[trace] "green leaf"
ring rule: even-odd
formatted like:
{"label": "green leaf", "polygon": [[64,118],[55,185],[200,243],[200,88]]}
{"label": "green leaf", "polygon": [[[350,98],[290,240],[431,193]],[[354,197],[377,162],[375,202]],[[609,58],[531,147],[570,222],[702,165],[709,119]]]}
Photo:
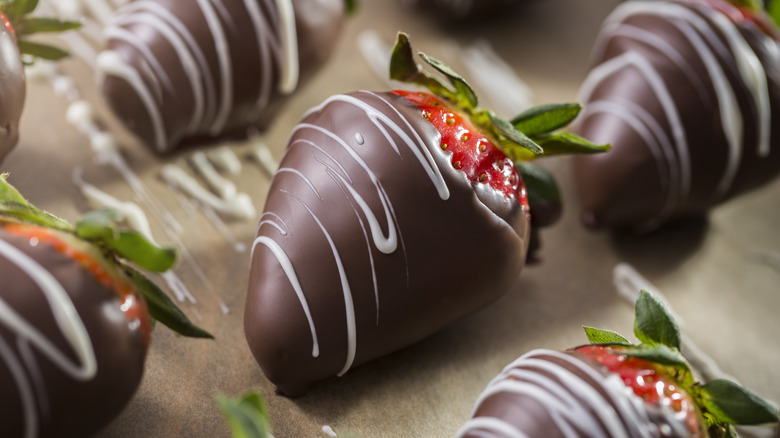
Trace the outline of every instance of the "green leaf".
{"label": "green leaf", "polygon": [[347,16],[350,16],[357,12],[358,5],[358,1],[356,0],[344,0],[345,8],[345,12]]}
{"label": "green leaf", "polygon": [[114,210],[96,210],[83,216],[76,224],[76,235],[80,237],[97,243],[102,247],[115,253],[120,257],[144,269],[156,272],[163,272],[173,267],[176,261],[177,255],[176,249],[171,247],[160,247],[150,242],[139,233],[133,230],[119,230],[117,222],[117,214]]}
{"label": "green leaf", "polygon": [[433,57],[419,52],[420,57],[433,68],[443,74],[455,88],[455,103],[460,107],[470,111],[475,109],[478,103],[478,99],[473,89],[464,78],[443,62]]}
{"label": "green leaf", "polygon": [[34,42],[24,39],[20,39],[18,42],[20,53],[32,56],[46,60],[55,61],[60,60],[70,55],[68,52],[62,49],[46,44]]}
{"label": "green leaf", "polygon": [[392,50],[389,68],[389,75],[391,79],[423,86],[427,88],[433,93],[451,100],[455,103],[455,93],[446,86],[443,82],[423,71],[416,61],[407,35],[400,31],[397,36],[397,40]]}
{"label": "green leaf", "polygon": [[632,344],[624,337],[613,331],[585,326],[584,329],[588,339],[591,344],[599,344],[622,345],[628,346]]}
{"label": "green leaf", "polygon": [[68,21],[55,18],[43,17],[36,17],[27,19],[22,22],[17,30],[23,35],[28,35],[38,33],[61,32],[76,29],[81,27],[81,23],[74,21]]}
{"label": "green leaf", "polygon": [[515,165],[521,175],[527,191],[528,199],[533,211],[533,206],[545,202],[558,202],[562,199],[559,187],[554,176],[548,171],[531,163],[522,161],[516,161]]}
{"label": "green leaf", "polygon": [[581,103],[558,103],[552,104],[540,105],[529,109],[516,116],[511,122],[514,127],[531,137],[537,135],[549,133],[566,126],[576,118],[582,108]]}
{"label": "green leaf", "polygon": [[255,391],[251,391],[237,398],[229,398],[223,395],[219,395],[216,400],[219,407],[226,419],[231,429],[233,438],[267,438],[271,437],[271,427],[267,409],[264,401],[260,394]]}
{"label": "green leaf", "polygon": [[72,226],[67,222],[49,213],[39,209],[27,201],[15,187],[7,182],[8,173],[2,173],[0,176],[0,215],[14,218],[26,222],[66,231],[72,231]]}
{"label": "green leaf", "polygon": [[20,18],[27,14],[32,12],[38,5],[38,0],[15,0],[8,2],[3,2],[2,9],[11,20],[15,20]]}
{"label": "green leaf", "polygon": [[699,386],[703,407],[718,420],[724,423],[744,425],[754,425],[780,421],[780,415],[775,407],[755,393],[734,382],[723,379],[718,379]]}
{"label": "green leaf", "polygon": [[[498,117],[493,113],[489,111],[480,112],[490,120],[490,125],[482,125],[491,129],[499,139],[502,151],[513,161],[525,161],[531,158],[544,152],[542,148],[530,138],[523,133],[514,128],[509,122]],[[502,141],[504,139],[510,142]]]}
{"label": "green leaf", "polygon": [[634,330],[635,334],[640,341],[651,345],[660,344],[679,350],[681,342],[681,337],[679,328],[673,317],[662,301],[655,296],[644,290],[641,290],[635,308],[636,316],[634,326]]}
{"label": "green leaf", "polygon": [[598,145],[572,133],[566,132],[557,132],[530,137],[543,148],[545,156],[565,154],[586,154],[599,153],[607,151],[611,148],[609,144],[602,145]]}
{"label": "green leaf", "polygon": [[780,27],[780,0],[771,0],[767,7],[767,11],[773,22],[774,22],[775,26]]}
{"label": "green leaf", "polygon": [[152,281],[135,269],[126,264],[122,264],[122,268],[138,289],[140,294],[145,298],[150,314],[155,320],[163,324],[175,332],[183,336],[198,338],[214,338],[211,334],[192,323],[171,299]]}
{"label": "green leaf", "polygon": [[642,359],[659,364],[687,370],[690,368],[687,361],[679,350],[671,348],[661,343],[656,345],[646,345],[632,346],[621,350],[621,352],[629,356]]}
{"label": "green leaf", "polygon": [[22,14],[25,15],[31,13],[37,8],[39,1],[40,0],[17,0],[17,4],[20,4]]}

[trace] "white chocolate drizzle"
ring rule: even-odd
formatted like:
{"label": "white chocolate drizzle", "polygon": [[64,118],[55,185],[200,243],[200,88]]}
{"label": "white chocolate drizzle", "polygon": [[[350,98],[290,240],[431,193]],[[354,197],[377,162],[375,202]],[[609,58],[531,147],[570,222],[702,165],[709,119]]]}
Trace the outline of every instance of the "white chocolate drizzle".
{"label": "white chocolate drizzle", "polygon": [[[648,408],[644,401],[636,395],[615,375],[603,375],[583,360],[570,354],[551,350],[537,349],[525,354],[510,364],[489,383],[475,404],[475,411],[484,400],[497,395],[520,397],[540,406],[549,416],[552,421],[552,426],[565,436],[657,437],[663,436],[660,430],[650,423]],[[459,429],[455,438],[463,437],[467,434],[498,433],[513,437],[526,437],[521,425],[511,423],[513,419],[481,416],[472,418]],[[669,408],[661,409],[667,420],[665,426],[666,432],[674,432],[674,436],[685,436],[689,434],[684,420]]]}
{"label": "white chocolate drizzle", "polygon": [[137,231],[153,244],[155,242],[147,216],[143,211],[138,204],[126,201],[121,201],[105,192],[99,189],[95,186],[84,181],[82,177],[82,172],[81,168],[75,168],[73,174],[73,182],[81,191],[84,196],[94,208],[108,208],[116,212],[120,221],[124,221],[133,229]]}
{"label": "white chocolate drizzle", "polygon": [[277,242],[272,239],[265,236],[260,236],[255,239],[252,251],[252,255],[257,245],[263,245],[270,249],[276,259],[277,259],[291,284],[306,316],[311,331],[312,339],[312,357],[318,357],[320,352],[316,330],[307,301],[304,294],[293,265],[288,256]]}
{"label": "white chocolate drizzle", "polygon": [[[717,106],[722,123],[721,127],[728,146],[726,166],[712,194],[714,201],[725,196],[732,187],[744,154],[749,150],[743,139],[745,129],[755,129],[757,141],[753,149],[758,157],[766,157],[770,154],[771,113],[766,73],[759,59],[734,23],[723,13],[708,6],[700,7],[660,1],[644,2],[624,2],[608,17],[594,51],[594,58],[601,58],[609,38],[618,37],[633,39],[653,48],[666,57],[689,78],[704,102]],[[692,171],[685,129],[681,121],[679,109],[661,75],[652,64],[634,51],[628,51],[595,67],[583,83],[579,100],[586,101],[595,89],[623,70],[634,69],[641,74],[663,108],[667,123],[671,126],[670,139],[657,128],[663,121],[653,119],[639,106],[627,104],[627,99],[611,98],[590,102],[583,113],[583,120],[600,113],[607,113],[623,120],[645,140],[656,161],[661,182],[667,189],[667,199],[659,214],[638,228],[652,228],[669,217],[678,204],[685,202],[690,194]],[[626,20],[636,16],[653,16],[665,18],[686,39],[701,62],[714,90],[714,97],[707,96],[702,80],[679,51],[662,38],[630,24]],[[756,113],[755,126],[744,127],[746,121],[736,98],[735,84],[730,83],[724,67],[718,60],[718,52],[731,53],[735,58],[742,86],[749,90]]]}
{"label": "white chocolate drizzle", "polygon": [[[378,177],[367,162],[360,155],[357,149],[363,147],[359,143],[345,140],[334,132],[314,124],[302,122],[293,129],[291,136],[312,130],[328,144],[317,144],[307,139],[296,139],[289,144],[285,154],[300,148],[311,148],[319,153],[315,158],[323,167],[324,172],[341,191],[353,210],[364,236],[368,258],[371,267],[378,324],[380,296],[371,246],[381,253],[390,254],[401,248],[405,257],[403,241],[391,201]],[[402,146],[408,149],[418,161],[440,199],[449,200],[450,192],[431,151],[437,149],[437,145],[429,145],[411,125],[408,119],[382,96],[369,92],[360,92],[378,102],[379,107],[375,107],[358,96],[338,95],[330,97],[322,104],[310,110],[307,114],[321,110],[327,105],[333,103],[346,104],[364,112],[367,119],[386,144],[400,159]],[[329,245],[340,280],[340,286],[345,307],[345,323],[347,342],[344,366],[337,374],[341,376],[351,368],[357,351],[357,328],[351,288],[341,256],[326,227],[315,212],[300,195],[282,190],[282,192],[299,202],[310,216]],[[263,245],[269,248],[285,271],[308,316],[309,310],[300,285],[291,261],[281,250],[281,245],[276,240],[293,237],[280,215],[269,210],[262,216],[258,230],[266,225],[275,228],[280,236],[272,239],[268,234],[260,235],[253,244],[252,252],[253,258],[257,245]],[[325,149],[344,151],[350,162],[348,167],[365,174],[371,184],[365,193],[376,195],[380,204],[378,213],[373,210],[355,186],[352,178],[346,170],[347,166]],[[322,182],[315,182],[296,169],[284,167],[277,170],[277,175],[290,174],[301,180],[318,200],[324,200],[316,187]],[[314,344],[316,345],[314,322],[309,318]],[[388,229],[383,230],[378,217],[383,217]],[[389,111],[393,117],[382,112]]]}
{"label": "white chocolate drizzle", "polygon": [[278,171],[278,162],[274,159],[270,150],[266,144],[261,142],[257,142],[250,148],[250,154],[260,166],[261,170],[269,177],[271,177]]}
{"label": "white chocolate drizzle", "polygon": [[203,154],[204,160],[197,159],[192,162],[210,186],[217,188],[224,197],[219,196],[201,185],[198,181],[180,166],[175,164],[165,164],[161,171],[162,178],[172,186],[177,187],[191,197],[221,213],[243,220],[254,220],[258,215],[250,197],[246,193],[238,192],[232,182],[220,176]]}
{"label": "white chocolate drizzle", "polygon": [[[203,288],[213,296],[224,315],[229,313],[229,309],[217,294],[209,280],[179,236],[184,231],[182,226],[157,198],[151,194],[144,183],[127,163],[114,136],[101,127],[96,118],[91,104],[82,98],[72,79],[61,74],[54,63],[39,60],[27,71],[28,77],[48,80],[57,94],[71,102],[66,115],[66,120],[87,137],[97,164],[112,166],[133,191],[134,195],[150,210],[155,220],[162,224],[165,235],[174,242],[182,257],[192,269]],[[196,298],[173,270],[160,274],[177,299],[195,304]],[[87,189],[85,195],[93,201],[108,201],[110,205],[124,202],[115,199],[109,200],[108,194],[99,195],[94,189]],[[137,230],[142,233],[143,226]]]}
{"label": "white chocolate drizzle", "polygon": [[[106,50],[97,55],[96,69],[100,77],[113,77],[125,81],[134,91],[143,104],[151,123],[156,147],[161,151],[167,149],[167,134],[162,112],[162,86],[171,91],[171,79],[151,50],[127,28],[136,25],[148,26],[175,49],[179,62],[187,77],[194,102],[191,118],[184,135],[206,132],[216,136],[224,129],[233,108],[235,64],[242,61],[232,59],[227,36],[231,31],[232,19],[224,3],[205,0],[195,0],[203,16],[217,57],[218,78],[213,77],[204,53],[204,48],[198,45],[192,29],[164,7],[150,0],[137,0],[119,9],[104,31],[104,39],[121,41],[137,49],[142,59],[138,66],[129,65],[116,51]],[[278,91],[284,94],[293,92],[298,85],[299,65],[294,9],[291,0],[264,0],[268,11],[275,11],[278,17],[266,17],[255,0],[243,0],[244,10],[251,20],[257,40],[262,74],[258,77],[259,89],[254,110],[257,115],[266,107],[272,93],[273,59],[277,59],[279,67]],[[272,18],[278,18],[279,26],[277,36],[271,23]]]}
{"label": "white chocolate drizzle", "polygon": [[[26,320],[0,297],[0,323],[16,336],[15,343],[21,350],[33,347],[62,371],[75,380],[86,381],[93,379],[97,373],[97,362],[90,337],[68,293],[52,274],[32,258],[4,240],[0,239],[0,256],[16,266],[36,284],[48,303],[56,324],[77,357],[72,362],[67,353],[62,351],[49,339],[35,327],[34,323]],[[0,357],[10,369],[19,393],[23,410],[26,437],[37,437],[38,415],[36,408],[36,397],[46,397],[46,391],[39,387],[45,383],[32,376],[26,376],[24,369],[32,370],[39,369],[32,355],[25,355],[21,358],[17,357],[2,337],[0,337]],[[45,399],[39,402],[43,407],[49,404]]]}

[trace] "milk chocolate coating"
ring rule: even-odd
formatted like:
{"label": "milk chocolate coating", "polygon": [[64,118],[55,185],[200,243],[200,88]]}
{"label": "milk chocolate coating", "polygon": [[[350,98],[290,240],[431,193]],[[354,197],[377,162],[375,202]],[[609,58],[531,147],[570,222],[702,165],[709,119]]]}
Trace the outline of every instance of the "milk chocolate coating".
{"label": "milk chocolate coating", "polygon": [[24,68],[20,56],[15,38],[6,27],[4,23],[0,20],[0,71],[0,164],[18,142],[18,127],[24,104],[26,91]]}
{"label": "milk chocolate coating", "polygon": [[625,436],[630,437],[689,437],[693,435],[681,416],[670,409],[650,405],[627,389],[618,376],[610,374],[577,352],[561,352],[539,349],[530,352],[510,364],[490,382],[477,401],[471,419],[456,433],[456,438],[476,438],[518,436],[553,438],[570,436],[589,437]]}
{"label": "milk chocolate coating", "polygon": [[[594,67],[581,88],[584,106],[579,133],[598,143],[611,143],[613,149],[607,153],[577,157],[576,172],[584,219],[589,225],[648,230],[680,217],[704,214],[718,203],[766,184],[780,172],[780,85],[780,46],[751,20],[735,24],[708,3],[681,1],[638,1],[622,3],[606,21],[594,48]],[[711,0],[711,4],[733,11],[734,7],[719,0]]]}
{"label": "milk chocolate coating", "polygon": [[[297,53],[288,61],[299,68],[300,77],[292,86],[301,86],[323,65],[333,49],[344,18],[344,0],[287,0],[294,10],[294,20],[283,20],[274,0],[256,0],[253,9],[244,0],[221,0],[217,2],[183,2],[179,0],[155,0],[151,2],[132,2],[118,11],[105,32],[107,39],[106,49],[99,58],[98,67],[103,76],[102,93],[118,118],[146,144],[160,152],[168,152],[183,141],[206,140],[240,131],[252,126],[263,127],[273,119],[288,92],[281,90],[283,64],[287,65],[283,35],[293,24],[297,40]],[[219,13],[222,9],[229,14],[229,22]]]}
{"label": "milk chocolate coating", "polygon": [[[120,301],[114,292],[102,285],[76,262],[43,243],[34,244],[28,239],[16,236],[0,228],[0,305],[0,407],[3,437],[21,437],[30,432],[39,437],[91,436],[111,421],[123,408],[135,392],[141,379],[147,347],[138,322],[130,322],[120,308]],[[88,333],[89,344],[77,349],[72,330],[65,329],[79,326],[79,320]],[[93,353],[97,370],[93,375],[85,371],[87,359]],[[61,313],[68,309],[63,303],[71,303],[77,314],[72,321]],[[11,315],[30,327],[24,329],[13,323]],[[33,424],[25,424],[25,418],[29,418]],[[56,292],[60,286],[65,294]]]}
{"label": "milk chocolate coating", "polygon": [[[285,395],[301,395],[316,381],[345,373],[351,368],[421,340],[451,322],[496,300],[516,281],[525,259],[529,227],[529,215],[516,199],[508,199],[485,184],[468,182],[464,173],[451,167],[449,155],[441,150],[439,132],[422,117],[419,107],[392,93],[357,92],[333,97],[309,112],[292,133],[278,171],[274,176],[254,245],[245,315],[245,332],[249,346],[268,379]],[[385,245],[384,238],[397,235],[397,245]]]}

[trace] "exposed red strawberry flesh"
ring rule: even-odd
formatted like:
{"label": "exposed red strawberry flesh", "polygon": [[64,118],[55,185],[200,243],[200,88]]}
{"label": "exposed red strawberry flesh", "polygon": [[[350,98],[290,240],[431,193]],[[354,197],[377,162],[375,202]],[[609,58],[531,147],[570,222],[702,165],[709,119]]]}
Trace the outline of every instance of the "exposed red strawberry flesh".
{"label": "exposed red strawberry flesh", "polygon": [[11,234],[34,241],[38,244],[46,244],[78,263],[81,267],[92,274],[100,284],[114,291],[120,299],[120,308],[130,323],[139,324],[145,342],[149,344],[151,333],[151,321],[145,301],[138,295],[135,287],[128,279],[120,277],[107,270],[104,265],[91,254],[77,248],[55,232],[42,227],[17,224],[5,224],[4,229]]}
{"label": "exposed red strawberry flesh", "polygon": [[700,428],[694,400],[686,391],[679,387],[675,379],[661,366],[639,358],[629,356],[621,352],[619,347],[611,347],[599,345],[587,345],[575,350],[607,369],[611,373],[618,375],[627,387],[647,403],[657,406],[665,406],[684,417],[687,425],[694,436],[699,436]]}
{"label": "exposed red strawberry flesh", "polygon": [[0,22],[2,22],[6,29],[10,32],[14,39],[15,40],[17,39],[15,30],[10,20],[7,15],[2,12],[0,12]]}
{"label": "exposed red strawberry flesh", "polygon": [[472,124],[468,118],[452,108],[445,102],[430,93],[400,90],[394,90],[393,93],[405,97],[420,108],[422,116],[432,123],[441,134],[441,148],[452,154],[451,163],[454,168],[464,172],[470,181],[487,185],[511,199],[516,199],[526,210],[528,206],[526,190],[521,178],[512,160],[489,139],[480,133]]}

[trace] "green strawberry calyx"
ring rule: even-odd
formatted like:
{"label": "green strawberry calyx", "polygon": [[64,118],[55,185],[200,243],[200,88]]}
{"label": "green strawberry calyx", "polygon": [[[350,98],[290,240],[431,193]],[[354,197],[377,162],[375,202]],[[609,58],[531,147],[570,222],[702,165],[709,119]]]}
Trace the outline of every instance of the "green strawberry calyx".
{"label": "green strawberry calyx", "polygon": [[0,0],[0,12],[5,18],[16,38],[20,53],[29,57],[55,61],[66,57],[70,54],[65,50],[51,45],[29,40],[28,36],[46,33],[58,33],[79,28],[82,24],[78,22],[49,17],[31,16],[37,7],[40,0]]}
{"label": "green strawberry calyx", "polygon": [[151,317],[183,336],[201,338],[214,338],[210,334],[190,321],[176,305],[156,284],[141,273],[139,269],[160,273],[167,271],[175,265],[178,254],[177,249],[170,247],[161,247],[151,242],[137,231],[119,228],[117,212],[112,210],[96,210],[85,215],[74,225],[38,208],[25,199],[18,190],[7,181],[8,174],[3,172],[0,176],[0,225],[4,221],[16,221],[68,233],[96,248],[106,259],[115,263],[133,284],[146,301]]}
{"label": "green strawberry calyx", "polygon": [[675,377],[680,387],[690,394],[701,411],[706,423],[710,436],[735,436],[734,425],[755,425],[780,421],[780,414],[776,408],[752,391],[732,381],[724,379],[716,379],[703,383],[695,381],[690,365],[681,352],[681,335],[679,327],[670,311],[658,297],[642,289],[636,302],[635,313],[634,334],[641,343],[633,344],[621,335],[609,330],[588,327],[584,328],[590,343],[594,345],[613,346],[622,354],[641,359],[663,366]]}
{"label": "green strawberry calyx", "polygon": [[469,116],[474,124],[484,129],[483,133],[491,136],[497,146],[514,161],[527,161],[542,155],[546,156],[564,153],[591,153],[602,152],[609,149],[609,145],[597,145],[581,137],[569,133],[555,132],[570,123],[579,113],[582,107],[577,103],[549,104],[535,107],[525,111],[509,121],[500,118],[491,111],[478,108],[478,98],[473,89],[464,78],[440,60],[421,52],[417,53],[425,63],[439,73],[445,80],[426,71],[417,63],[407,34],[400,32],[391,55],[390,68],[390,78],[423,86]]}
{"label": "green strawberry calyx", "polygon": [[417,54],[436,74],[427,71],[417,62],[407,34],[399,32],[391,54],[389,74],[391,79],[422,86],[469,117],[474,125],[514,162],[526,185],[532,212],[534,204],[546,201],[558,202],[561,197],[553,176],[540,167],[533,165],[529,161],[540,156],[549,156],[561,154],[584,154],[604,152],[610,149],[610,145],[598,145],[574,134],[560,130],[573,121],[581,111],[582,105],[578,103],[557,103],[537,106],[524,111],[508,121],[499,117],[492,111],[478,107],[478,98],[474,90],[464,78],[443,62],[422,52]]}

